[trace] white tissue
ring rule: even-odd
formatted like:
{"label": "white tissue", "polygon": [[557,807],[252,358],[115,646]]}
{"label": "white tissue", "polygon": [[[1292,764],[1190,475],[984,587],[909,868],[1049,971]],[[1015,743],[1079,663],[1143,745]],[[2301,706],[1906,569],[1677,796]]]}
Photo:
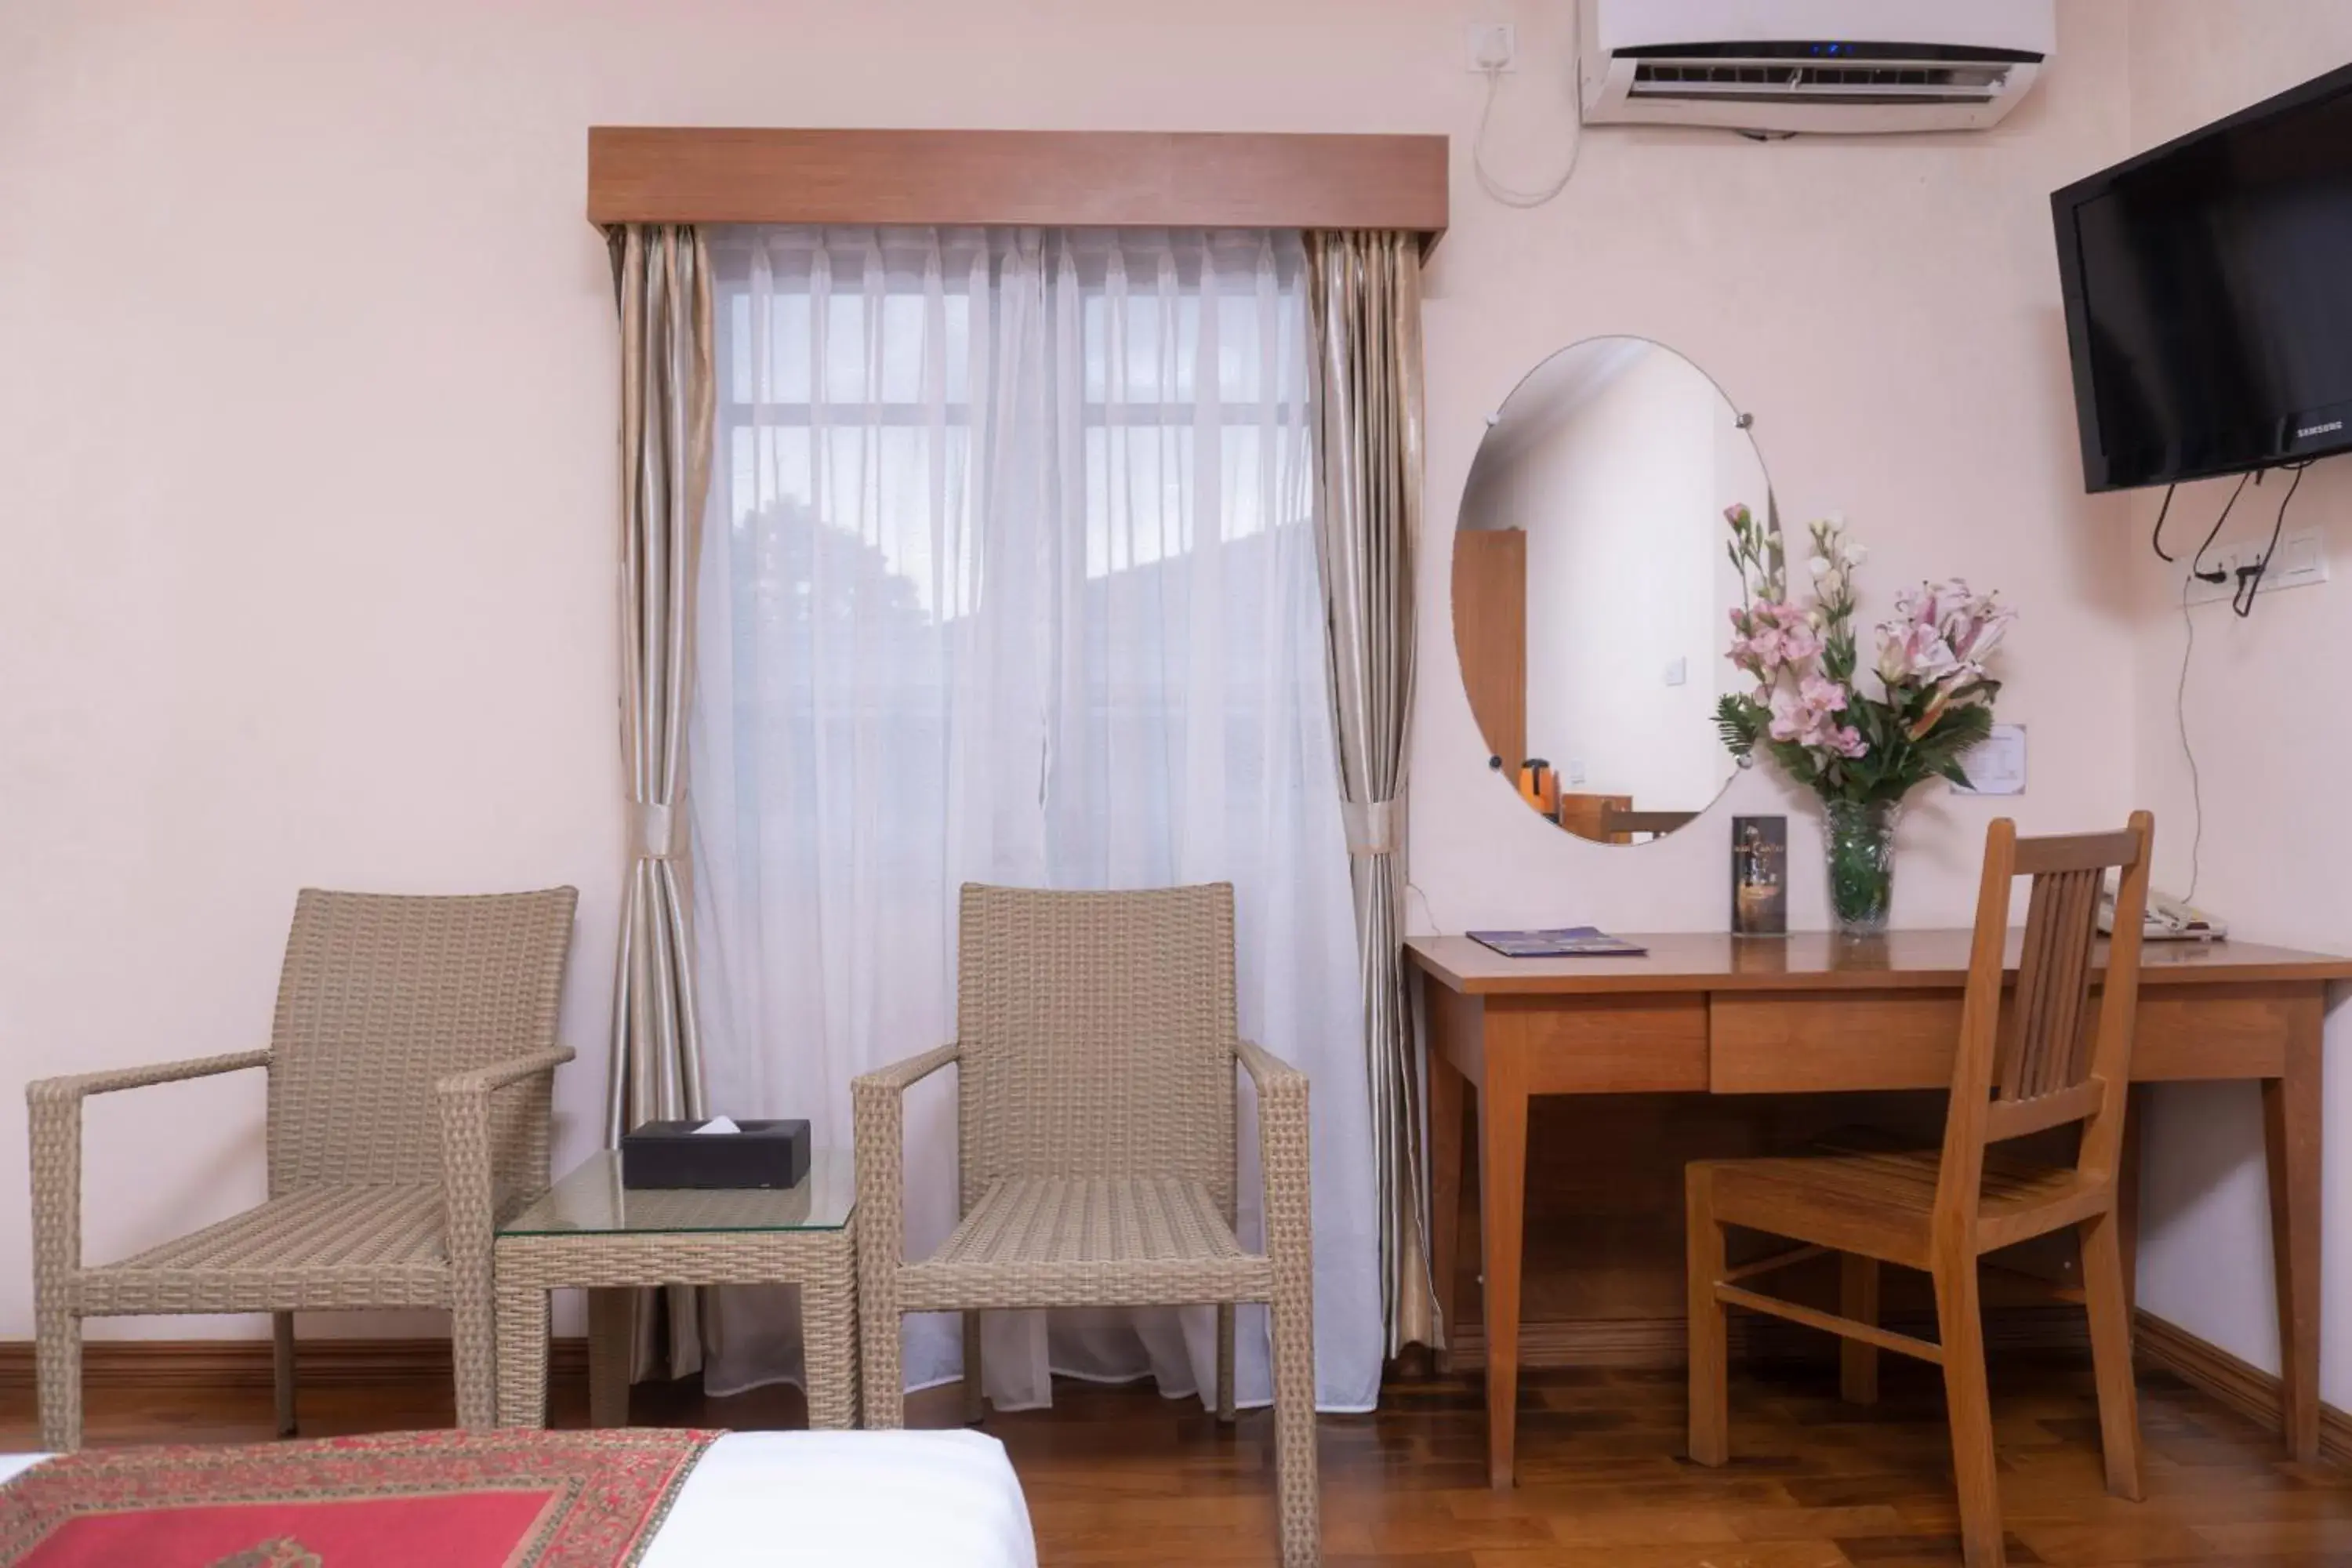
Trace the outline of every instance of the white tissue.
{"label": "white tissue", "polygon": [[738,1124],[730,1118],[721,1115],[695,1129],[695,1134],[734,1134],[741,1131]]}

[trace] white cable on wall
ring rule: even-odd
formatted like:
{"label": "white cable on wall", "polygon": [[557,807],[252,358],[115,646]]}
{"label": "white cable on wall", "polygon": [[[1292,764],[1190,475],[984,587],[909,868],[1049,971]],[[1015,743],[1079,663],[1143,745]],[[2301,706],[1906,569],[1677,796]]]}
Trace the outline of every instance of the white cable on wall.
{"label": "white cable on wall", "polygon": [[1486,66],[1486,93],[1472,149],[1474,173],[1482,189],[1492,198],[1506,205],[1524,209],[1543,205],[1562,193],[1571,180],[1580,161],[1584,132],[1581,116],[1581,0],[1577,0],[1570,5],[1570,25],[1572,37],[1570,101],[1576,127],[1567,165],[1557,179],[1538,188],[1521,188],[1505,183],[1493,174],[1486,166],[1486,141],[1493,113],[1505,69],[1499,65]]}
{"label": "white cable on wall", "polygon": [[2196,641],[2189,593],[2195,576],[2183,574],[2180,606],[2185,639],[2175,694],[2176,726],[2181,750],[2188,767],[2192,795],[2192,826],[2189,877],[2187,889],[2180,896],[2182,902],[2193,902],[2200,875],[2203,819],[2200,771],[2191,740],[2186,706],[2186,696]]}

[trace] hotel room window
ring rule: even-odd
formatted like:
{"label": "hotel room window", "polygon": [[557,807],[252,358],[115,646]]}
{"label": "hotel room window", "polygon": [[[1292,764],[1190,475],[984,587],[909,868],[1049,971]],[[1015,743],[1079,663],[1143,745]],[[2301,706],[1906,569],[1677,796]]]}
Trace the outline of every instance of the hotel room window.
{"label": "hotel room window", "polygon": [[[702,563],[691,787],[702,1011],[713,1103],[817,1118],[819,1137],[845,1144],[848,1079],[953,1036],[956,889],[966,880],[1065,888],[1128,888],[1225,879],[1237,884],[1243,1031],[1307,1068],[1332,1060],[1330,1104],[1317,1104],[1318,1158],[1366,1163],[1317,1219],[1360,1272],[1323,1295],[1326,1365],[1357,1363],[1342,1399],[1365,1400],[1380,1354],[1364,1108],[1342,1085],[1362,1083],[1353,921],[1337,795],[1314,544],[1303,246],[1292,231],[738,228],[714,231],[718,435]],[[1195,1385],[1185,1335],[1163,1311],[1054,1336],[1053,1365],[1108,1376],[1157,1372],[1171,1392]],[[952,1225],[952,1128],[944,1097],[936,1111],[937,1169],[913,1172],[909,1244],[928,1248]],[[742,1310],[719,1337],[719,1386],[768,1376],[770,1332]],[[1005,1405],[1045,1400],[1044,1351],[992,1356],[991,1393]],[[908,1345],[909,1381],[954,1374],[953,1327]],[[1242,1373],[1264,1384],[1264,1347],[1249,1347]]]}

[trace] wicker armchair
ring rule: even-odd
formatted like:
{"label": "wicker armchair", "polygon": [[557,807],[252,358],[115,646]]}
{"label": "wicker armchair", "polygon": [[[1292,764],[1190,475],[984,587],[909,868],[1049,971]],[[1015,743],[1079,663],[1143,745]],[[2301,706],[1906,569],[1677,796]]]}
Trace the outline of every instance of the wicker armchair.
{"label": "wicker armchair", "polygon": [[[1235,1034],[1233,889],[1222,884],[1138,892],[1052,892],[967,885],[961,891],[958,1041],[854,1082],[860,1237],[859,1290],[866,1425],[891,1428],[903,1424],[900,1317],[907,1312],[963,1312],[967,1413],[980,1415],[979,1310],[1052,1307],[1218,1304],[1218,1415],[1233,1418],[1234,1303],[1271,1304],[1276,1451],[1282,1561],[1291,1568],[1318,1561],[1307,1078]],[[902,1099],[908,1087],[950,1063],[959,1067],[960,1225],[934,1256],[904,1262]],[[1256,1085],[1267,1250],[1247,1253],[1234,1236],[1236,1064]]]}
{"label": "wicker armchair", "polygon": [[[38,1387],[42,1446],[56,1451],[79,1447],[81,1424],[80,1320],[92,1316],[270,1311],[275,1317],[275,1373],[280,1431],[294,1429],[294,1310],[435,1306],[451,1308],[459,1424],[494,1424],[491,1245],[496,1218],[547,1186],[552,1069],[573,1054],[554,1045],[559,994],[577,893],[571,889],[463,898],[387,897],[305,889],[299,895],[268,1049],[45,1080],[29,1085]],[[87,1096],[257,1067],[268,1068],[268,1200],[257,1207],[116,1264],[85,1267],[80,1257],[80,1106]]]}

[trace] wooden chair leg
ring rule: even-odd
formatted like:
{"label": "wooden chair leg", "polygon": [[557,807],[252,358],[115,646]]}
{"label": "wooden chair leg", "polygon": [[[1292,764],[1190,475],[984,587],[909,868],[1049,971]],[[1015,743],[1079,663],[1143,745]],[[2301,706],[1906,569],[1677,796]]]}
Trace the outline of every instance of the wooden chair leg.
{"label": "wooden chair leg", "polygon": [[2094,1356],[2107,1489],[2114,1494],[2137,1502],[2143,1495],[2130,1313],[2131,1284],[2124,1273],[2124,1218],[2112,1213],[2084,1222],[2080,1227],[2083,1272]]}
{"label": "wooden chair leg", "polygon": [[1935,1274],[1935,1289],[1966,1568],[2004,1568],[2003,1535],[1986,1370],[1977,1262],[1973,1258],[1938,1262]]}
{"label": "wooden chair leg", "polygon": [[273,1381],[278,1436],[286,1437],[296,1435],[298,1428],[296,1409],[297,1380],[295,1352],[294,1314],[290,1311],[273,1312]]}
{"label": "wooden chair leg", "polygon": [[1233,1303],[1227,1302],[1217,1305],[1217,1360],[1215,1405],[1217,1420],[1229,1425],[1235,1420],[1234,1374],[1236,1309]]}
{"label": "wooden chair leg", "polygon": [[[1876,1258],[1848,1253],[1841,1255],[1840,1312],[1849,1319],[1876,1326],[1880,1311],[1880,1264]],[[1879,1352],[1875,1346],[1851,1339],[1840,1340],[1840,1384],[1842,1399],[1857,1405],[1874,1405],[1879,1395]]]}
{"label": "wooden chair leg", "polygon": [[1715,1292],[1726,1268],[1724,1232],[1715,1216],[1710,1172],[1696,1164],[1686,1171],[1687,1324],[1689,1378],[1688,1414],[1690,1458],[1699,1465],[1720,1466],[1727,1460],[1727,1311]]}
{"label": "wooden chair leg", "polygon": [[978,1310],[966,1310],[961,1314],[963,1351],[963,1398],[964,1420],[967,1425],[980,1425],[985,1416],[984,1373],[982,1338],[982,1313]]}

